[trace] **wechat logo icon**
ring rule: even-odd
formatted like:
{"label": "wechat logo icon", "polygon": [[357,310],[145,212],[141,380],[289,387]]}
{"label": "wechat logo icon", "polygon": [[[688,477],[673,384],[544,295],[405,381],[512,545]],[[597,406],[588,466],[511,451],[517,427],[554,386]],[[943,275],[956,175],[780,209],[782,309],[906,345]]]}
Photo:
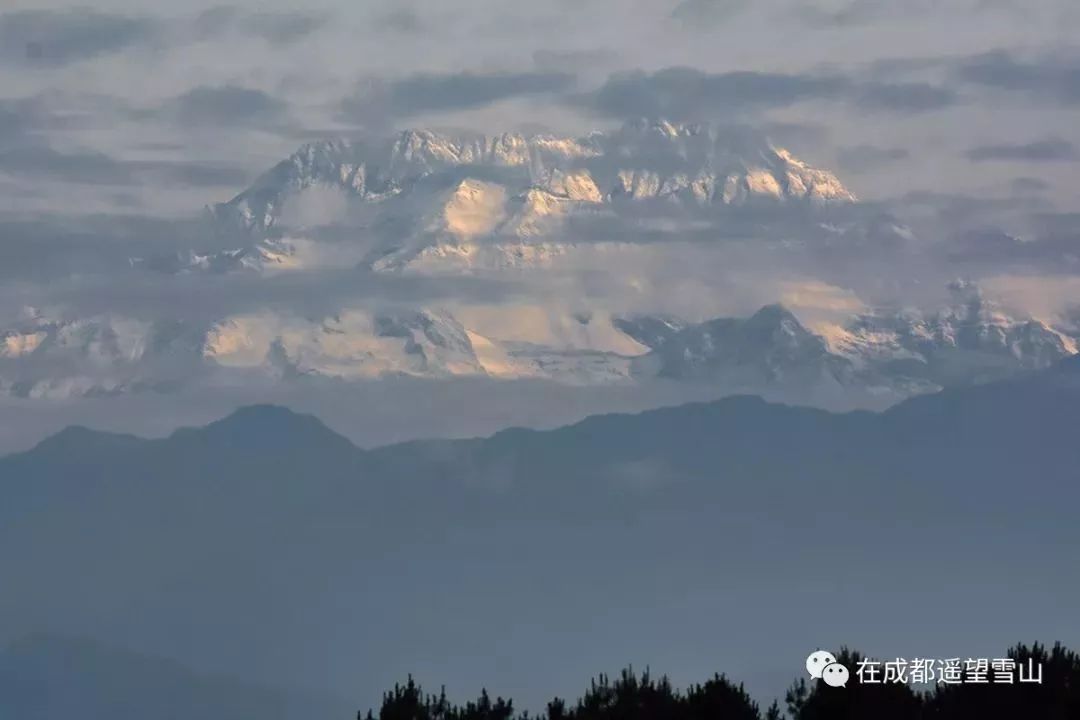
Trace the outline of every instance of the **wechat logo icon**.
{"label": "wechat logo icon", "polygon": [[845,687],[849,679],[849,671],[847,667],[837,662],[836,657],[827,651],[819,650],[810,654],[806,660],[806,669],[811,678],[823,680],[828,685],[832,687]]}

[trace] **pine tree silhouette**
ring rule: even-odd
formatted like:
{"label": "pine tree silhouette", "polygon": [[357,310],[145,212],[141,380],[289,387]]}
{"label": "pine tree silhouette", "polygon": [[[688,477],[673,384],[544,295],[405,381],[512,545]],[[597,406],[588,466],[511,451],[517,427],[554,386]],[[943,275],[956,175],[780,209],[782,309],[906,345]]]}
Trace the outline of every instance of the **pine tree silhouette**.
{"label": "pine tree silhouette", "polygon": [[855,670],[864,657],[856,652],[843,647],[836,657],[837,661],[849,669],[851,677],[846,687],[830,687],[822,680],[816,680],[807,688],[806,682],[802,681],[800,686],[804,691],[792,713],[793,720],[853,720],[857,718],[873,718],[877,720],[914,720],[920,717],[922,705],[920,696],[907,685],[894,683],[862,684],[858,681]]}
{"label": "pine tree silhouette", "polygon": [[[961,684],[939,684],[928,690],[916,690],[903,683],[860,684],[855,670],[864,656],[844,647],[836,658],[852,672],[847,687],[833,689],[820,680],[810,681],[800,677],[785,694],[786,715],[774,700],[763,715],[744,687],[719,674],[682,692],[676,689],[665,675],[656,680],[648,669],[639,675],[629,667],[614,682],[604,673],[591,680],[587,691],[572,705],[560,698],[551,699],[543,713],[531,720],[763,720],[1000,720],[1080,720],[1080,656],[1059,644],[1053,647],[1017,645],[1005,654],[1019,669],[1022,665],[1026,673],[1041,667],[1041,683],[975,683],[976,676],[965,670]],[[405,683],[384,694],[379,712],[358,713],[357,720],[530,720],[528,713],[516,713],[511,699],[492,698],[485,688],[477,699],[459,706],[448,701],[444,687],[437,696],[426,695],[410,675]]]}

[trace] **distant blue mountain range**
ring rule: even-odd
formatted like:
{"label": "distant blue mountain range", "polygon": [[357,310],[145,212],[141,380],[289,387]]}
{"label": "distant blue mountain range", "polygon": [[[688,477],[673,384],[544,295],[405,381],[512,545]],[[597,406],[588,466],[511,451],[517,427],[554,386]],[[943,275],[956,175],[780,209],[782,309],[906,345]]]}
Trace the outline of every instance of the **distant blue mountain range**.
{"label": "distant blue mountain range", "polygon": [[[508,430],[486,439],[418,442],[361,451],[314,418],[271,406],[249,407],[206,427],[151,441],[72,427],[26,453],[0,459],[0,644],[39,632],[83,637],[181,661],[196,669],[258,683],[317,688],[367,704],[408,673],[470,693],[483,682],[538,708],[549,692],[576,692],[580,678],[634,664],[672,668],[676,680],[728,669],[764,700],[781,693],[811,648],[849,645],[883,656],[979,656],[1023,639],[1080,641],[1070,598],[1080,594],[1080,577],[1072,570],[1080,547],[1080,441],[1080,363],[1072,359],[1047,372],[910,399],[883,413],[834,414],[743,397],[629,415],[598,416],[555,431]],[[88,703],[80,718],[117,718],[106,699],[65,681],[60,667],[40,674],[20,707],[42,709],[61,698]],[[0,697],[18,679],[24,652],[9,653],[0,665]],[[18,718],[52,717],[28,709]],[[148,679],[134,672],[131,690]]]}

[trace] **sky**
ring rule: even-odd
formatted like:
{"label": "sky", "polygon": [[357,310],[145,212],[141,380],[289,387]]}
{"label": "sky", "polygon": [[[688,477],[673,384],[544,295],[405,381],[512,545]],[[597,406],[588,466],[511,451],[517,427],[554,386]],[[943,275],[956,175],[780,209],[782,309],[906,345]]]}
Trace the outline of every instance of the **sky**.
{"label": "sky", "polygon": [[1000,197],[1022,188],[1065,210],[1075,206],[1076,114],[1080,104],[1080,56],[1070,41],[1080,23],[1080,10],[1067,0],[953,0],[835,0],[828,2],[717,0],[596,0],[526,3],[473,0],[450,2],[269,2],[242,4],[127,2],[71,3],[7,2],[0,18],[0,168],[7,193],[0,211],[52,213],[94,212],[183,216],[239,191],[256,174],[311,138],[415,126],[465,127],[493,132],[541,127],[573,134],[649,113],[680,120],[731,120],[764,126],[807,159],[840,171],[862,198],[884,199],[920,192]]}

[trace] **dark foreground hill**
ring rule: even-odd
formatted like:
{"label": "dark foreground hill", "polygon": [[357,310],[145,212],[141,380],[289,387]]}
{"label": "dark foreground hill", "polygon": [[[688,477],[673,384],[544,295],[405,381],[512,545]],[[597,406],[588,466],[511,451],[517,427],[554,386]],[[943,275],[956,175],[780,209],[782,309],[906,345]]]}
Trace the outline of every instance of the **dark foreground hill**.
{"label": "dark foreground hill", "polygon": [[758,698],[780,694],[811,649],[846,644],[879,656],[977,656],[994,653],[1020,637],[1080,643],[1075,616],[1080,495],[1080,368],[1068,364],[1042,375],[910,400],[885,413],[836,415],[743,397],[628,416],[602,416],[552,432],[511,430],[483,440],[422,442],[362,452],[314,419],[274,407],[250,407],[209,426],[152,441],[73,428],[0,465],[0,643],[36,631],[83,636],[182,661],[202,672],[326,689],[339,696],[371,697],[410,671],[466,690],[487,683],[536,708],[554,692],[568,694],[597,669],[634,665],[671,668],[675,680],[692,681],[718,669],[737,675]]}

